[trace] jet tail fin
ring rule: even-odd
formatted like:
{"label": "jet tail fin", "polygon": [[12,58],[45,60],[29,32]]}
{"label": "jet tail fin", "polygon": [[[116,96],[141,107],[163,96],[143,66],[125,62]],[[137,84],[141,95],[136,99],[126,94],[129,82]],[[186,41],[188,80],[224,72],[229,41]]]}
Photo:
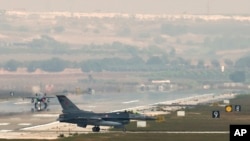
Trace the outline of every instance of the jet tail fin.
{"label": "jet tail fin", "polygon": [[58,100],[60,104],[63,109],[62,111],[63,113],[67,113],[79,111],[81,110],[70,100],[64,95],[57,95]]}

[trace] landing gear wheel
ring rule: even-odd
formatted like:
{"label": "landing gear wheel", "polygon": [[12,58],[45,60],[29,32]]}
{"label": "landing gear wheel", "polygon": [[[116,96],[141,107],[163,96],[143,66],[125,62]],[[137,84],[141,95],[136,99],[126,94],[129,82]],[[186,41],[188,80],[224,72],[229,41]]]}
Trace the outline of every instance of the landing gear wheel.
{"label": "landing gear wheel", "polygon": [[92,131],[95,132],[99,132],[100,131],[100,127],[98,126],[96,126],[92,128]]}
{"label": "landing gear wheel", "polygon": [[44,110],[46,110],[48,106],[48,104],[46,103],[44,103]]}
{"label": "landing gear wheel", "polygon": [[99,132],[100,131],[100,127],[96,127],[96,131]]}

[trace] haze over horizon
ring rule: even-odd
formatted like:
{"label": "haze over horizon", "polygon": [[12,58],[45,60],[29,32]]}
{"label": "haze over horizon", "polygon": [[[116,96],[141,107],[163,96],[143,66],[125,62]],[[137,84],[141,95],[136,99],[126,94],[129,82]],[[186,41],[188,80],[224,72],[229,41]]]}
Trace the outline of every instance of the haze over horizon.
{"label": "haze over horizon", "polygon": [[241,14],[250,15],[250,7],[249,9],[250,1],[248,0],[187,0],[189,1],[177,0],[174,1],[170,0],[128,0],[124,1],[120,0],[93,0],[91,1],[85,0],[28,0],[0,0],[0,10],[16,10],[39,11],[60,11],[83,12],[114,12],[129,13],[133,14],[135,13],[150,14],[148,13],[155,14]]}

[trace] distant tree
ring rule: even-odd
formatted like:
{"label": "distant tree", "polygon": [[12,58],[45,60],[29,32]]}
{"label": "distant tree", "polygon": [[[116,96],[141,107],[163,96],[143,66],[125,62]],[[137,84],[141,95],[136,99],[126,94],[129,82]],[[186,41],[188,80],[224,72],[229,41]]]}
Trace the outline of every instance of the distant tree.
{"label": "distant tree", "polygon": [[234,82],[245,82],[246,78],[245,73],[244,71],[236,71],[232,73],[231,73],[229,77],[231,81],[232,80]]}
{"label": "distant tree", "polygon": [[234,62],[233,61],[229,59],[225,59],[224,62],[227,66],[233,66]]}
{"label": "distant tree", "polygon": [[41,62],[35,61],[33,61],[29,63],[27,67],[28,72],[33,72],[37,69],[41,67],[40,66]]}
{"label": "distant tree", "polygon": [[245,56],[247,57],[243,57],[236,61],[235,66],[237,68],[250,68],[250,56]]}
{"label": "distant tree", "polygon": [[170,52],[169,53],[170,56],[175,56],[176,55],[176,51],[175,48],[171,48]]}
{"label": "distant tree", "polygon": [[9,61],[5,63],[4,68],[5,70],[12,71],[16,71],[18,67],[19,67],[21,63],[15,60],[9,60]]}
{"label": "distant tree", "polygon": [[140,65],[145,64],[144,60],[140,57],[139,56],[135,56],[131,58],[127,60],[126,59],[126,63],[129,65]]}
{"label": "distant tree", "polygon": [[82,72],[89,72],[93,71],[98,72],[102,71],[103,67],[101,61],[99,60],[88,60],[81,63],[81,68]]}
{"label": "distant tree", "polygon": [[63,46],[64,47],[68,46],[67,45],[59,42],[57,41],[53,38],[47,35],[41,35],[41,37],[40,38],[36,38],[32,40],[32,41],[27,44],[29,47],[34,48],[39,48],[37,49],[50,47],[52,48],[56,48],[60,47],[61,50]]}
{"label": "distant tree", "polygon": [[66,66],[66,62],[65,61],[58,58],[52,58],[52,59],[44,61],[43,63],[42,61],[41,68],[42,70],[50,72],[59,72],[64,70]]}
{"label": "distant tree", "polygon": [[199,60],[197,64],[197,68],[203,69],[204,67],[204,63],[205,65],[204,60]]}
{"label": "distant tree", "polygon": [[148,59],[146,64],[151,65],[156,65],[163,64],[163,60],[158,56],[153,56]]}
{"label": "distant tree", "polygon": [[169,64],[170,60],[169,62],[169,58],[167,54],[165,53],[163,53],[161,57],[162,60],[164,64]]}
{"label": "distant tree", "polygon": [[214,59],[215,60],[211,60],[211,63],[213,67],[218,68],[220,67],[220,65],[219,61]]}
{"label": "distant tree", "polygon": [[177,65],[189,65],[190,61],[189,63],[189,60],[187,60],[181,57],[176,57],[175,59],[177,63]]}

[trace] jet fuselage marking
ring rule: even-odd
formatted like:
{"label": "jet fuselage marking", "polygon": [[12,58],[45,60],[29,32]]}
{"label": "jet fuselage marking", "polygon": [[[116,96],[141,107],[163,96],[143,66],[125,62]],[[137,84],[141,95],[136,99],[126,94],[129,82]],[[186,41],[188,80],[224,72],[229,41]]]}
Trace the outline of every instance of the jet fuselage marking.
{"label": "jet fuselage marking", "polygon": [[[60,122],[64,122],[76,124],[80,127],[86,128],[87,125],[93,125],[92,131],[94,132],[98,132],[100,131],[100,127],[98,126],[112,126],[116,128],[123,128],[124,132],[125,131],[125,127],[123,127],[131,121],[129,120],[157,120],[153,117],[149,117],[141,114],[135,114],[126,111],[122,112],[101,113],[97,113],[81,110],[65,96],[63,95],[57,95],[58,100],[60,103],[63,109],[62,112],[64,113],[59,115],[59,120]],[[67,101],[68,105],[69,106],[65,106]],[[137,101],[132,101],[135,102]]]}

